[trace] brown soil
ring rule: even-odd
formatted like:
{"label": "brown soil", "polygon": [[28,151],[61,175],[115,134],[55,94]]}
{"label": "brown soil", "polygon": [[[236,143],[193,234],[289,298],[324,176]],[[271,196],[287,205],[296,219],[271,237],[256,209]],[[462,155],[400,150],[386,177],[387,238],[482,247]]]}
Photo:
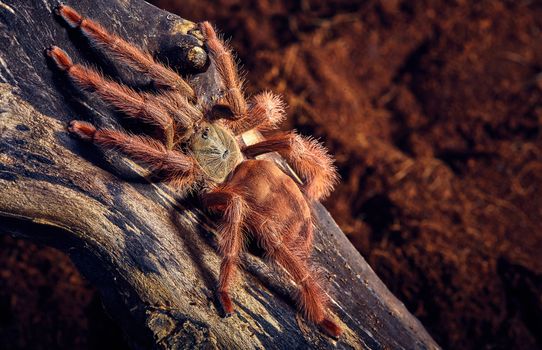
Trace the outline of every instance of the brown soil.
{"label": "brown soil", "polygon": [[52,248],[40,246],[6,236],[0,236],[0,349],[116,349],[120,350],[127,349],[120,330],[104,312],[96,291],[82,278],[66,255]]}
{"label": "brown soil", "polygon": [[[534,1],[412,1],[390,0],[357,2],[337,1],[267,2],[171,0],[159,1],[161,6],[192,20],[212,20],[230,38],[246,70],[249,94],[266,88],[283,93],[290,106],[287,127],[320,137],[335,155],[343,181],[326,204],[344,231],[388,286],[423,323],[436,340],[445,348],[542,349],[542,261],[538,254],[542,249],[542,140],[541,136],[542,58],[542,5]],[[3,238],[0,251],[0,342],[9,348],[40,347],[86,348],[96,347],[105,330],[95,330],[105,317],[93,290],[81,280],[65,256],[53,250]]]}

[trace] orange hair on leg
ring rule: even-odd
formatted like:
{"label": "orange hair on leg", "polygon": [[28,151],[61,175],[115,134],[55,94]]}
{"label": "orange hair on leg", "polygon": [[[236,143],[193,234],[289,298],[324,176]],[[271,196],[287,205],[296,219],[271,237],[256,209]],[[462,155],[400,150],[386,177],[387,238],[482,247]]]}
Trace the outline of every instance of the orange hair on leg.
{"label": "orange hair on leg", "polygon": [[246,204],[241,195],[231,188],[222,187],[204,195],[203,201],[206,206],[212,210],[219,210],[223,212],[223,216],[220,222],[218,231],[219,249],[222,259],[220,270],[218,289],[218,295],[222,306],[226,315],[233,313],[234,309],[229,293],[230,286],[239,264],[239,257],[243,247],[244,242],[244,238],[241,230],[246,216],[247,208]]}
{"label": "orange hair on leg", "polygon": [[149,75],[158,88],[166,88],[175,89],[191,99],[195,99],[195,93],[191,86],[174,71],[156,62],[152,56],[148,53],[127,42],[118,36],[109,32],[99,24],[87,18],[82,17],[77,11],[66,5],[61,5],[57,7],[56,12],[73,28],[78,28],[95,44],[111,52],[114,57],[126,65],[142,73]]}
{"label": "orange hair on leg", "polygon": [[247,112],[247,104],[242,92],[242,82],[238,75],[236,65],[230,51],[218,37],[214,29],[210,23],[206,21],[200,25],[206,40],[206,42],[219,74],[225,86],[225,90],[223,99],[232,111],[236,119],[246,116]]}
{"label": "orange hair on leg", "polygon": [[[83,66],[79,64],[74,64],[66,52],[55,46],[48,51],[48,55],[52,58],[59,68],[65,71],[76,84],[99,95],[102,99],[130,117],[141,120],[146,123],[158,127],[162,133],[163,141],[170,150],[173,146],[174,140],[174,124],[173,120],[158,101],[156,97],[148,95],[143,95],[126,86],[105,78],[98,72],[94,70]],[[186,120],[180,121],[188,126],[191,122],[187,115]]]}
{"label": "orange hair on leg", "polygon": [[79,121],[71,121],[68,127],[69,131],[75,134],[84,140],[91,141],[97,145],[109,149],[116,149],[120,151],[137,162],[145,166],[158,175],[164,180],[169,182],[174,186],[181,189],[192,186],[197,177],[198,169],[196,161],[192,158],[180,152],[169,150],[161,143],[151,138],[126,134],[123,132],[107,129],[98,130],[90,123]]}

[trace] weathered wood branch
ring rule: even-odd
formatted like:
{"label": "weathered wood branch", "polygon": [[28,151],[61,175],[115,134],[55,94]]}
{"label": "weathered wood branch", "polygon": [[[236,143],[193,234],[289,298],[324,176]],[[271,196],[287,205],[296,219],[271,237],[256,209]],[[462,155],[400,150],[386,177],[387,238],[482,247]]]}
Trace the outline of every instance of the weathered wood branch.
{"label": "weathered wood branch", "polygon": [[[82,272],[100,291],[109,314],[120,323],[134,348],[329,348],[434,348],[438,347],[420,324],[386,288],[350,243],[321,205],[315,205],[318,226],[314,257],[327,281],[326,289],[332,298],[333,311],[342,322],[346,334],[336,343],[297,315],[292,300],[293,284],[279,269],[271,268],[256,256],[247,253],[244,258],[245,268],[234,291],[237,313],[233,317],[222,319],[214,295],[220,259],[216,252],[213,221],[201,212],[192,200],[181,201],[173,190],[164,185],[147,181],[144,169],[113,152],[102,152],[71,137],[66,131],[66,123],[74,118],[92,121],[97,124],[118,126],[116,116],[103,103],[77,92],[68,81],[54,72],[43,53],[45,48],[54,44],[64,48],[78,62],[98,61],[105,72],[133,83],[144,84],[94,51],[83,38],[65,28],[52,13],[55,0],[9,0],[0,2],[0,231],[55,246],[68,254]],[[139,0],[80,0],[69,4],[131,41],[160,53],[169,63],[193,74],[192,82],[208,101],[217,95],[218,88],[213,67],[208,67],[201,40],[192,22],[167,13]]]}

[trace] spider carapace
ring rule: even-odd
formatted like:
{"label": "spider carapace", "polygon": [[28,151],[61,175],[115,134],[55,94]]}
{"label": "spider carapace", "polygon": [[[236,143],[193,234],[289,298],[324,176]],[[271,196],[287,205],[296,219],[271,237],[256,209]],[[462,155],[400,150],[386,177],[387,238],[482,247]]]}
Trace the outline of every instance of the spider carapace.
{"label": "spider carapace", "polygon": [[[108,78],[91,68],[73,62],[63,50],[54,46],[48,49],[47,54],[55,63],[78,87],[90,91],[128,117],[139,120],[153,130],[153,137],[132,135],[126,132],[109,129],[99,129],[87,122],[74,120],[69,123],[68,130],[82,139],[104,148],[116,149],[149,168],[154,174],[178,189],[196,191],[205,207],[219,214],[218,241],[222,262],[220,268],[217,294],[226,315],[233,313],[234,309],[229,293],[245,242],[245,232],[250,230],[263,249],[267,259],[277,263],[286,269],[296,283],[298,290],[296,297],[299,308],[306,318],[316,323],[330,336],[338,337],[342,330],[329,314],[327,296],[321,287],[317,275],[309,265],[313,242],[313,224],[309,203],[329,195],[338,177],[332,160],[325,149],[313,139],[303,137],[293,132],[273,131],[284,118],[284,104],[279,96],[269,92],[263,92],[246,101],[234,60],[230,51],[217,36],[212,26],[207,22],[200,23],[199,27],[205,38],[207,49],[223,86],[221,98],[211,107],[202,107],[192,86],[175,71],[155,60],[151,54],[136,47],[65,5],[60,5],[56,11],[73,29],[81,31],[93,45],[108,53],[111,59],[150,79],[157,92],[142,92]],[[277,151],[305,181],[301,186],[278,167],[273,161],[255,158],[259,155]],[[266,132],[266,139],[252,145],[244,145],[239,135],[254,129]]]}

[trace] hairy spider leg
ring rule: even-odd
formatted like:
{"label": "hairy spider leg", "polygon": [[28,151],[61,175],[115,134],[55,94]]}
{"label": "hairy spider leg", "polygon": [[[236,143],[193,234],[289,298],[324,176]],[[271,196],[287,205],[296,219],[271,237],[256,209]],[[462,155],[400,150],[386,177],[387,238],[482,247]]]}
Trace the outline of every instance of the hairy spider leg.
{"label": "hairy spider leg", "polygon": [[218,296],[225,313],[229,315],[233,313],[234,309],[229,293],[230,286],[238,267],[240,254],[243,249],[244,240],[242,228],[247,209],[243,197],[232,188],[225,186],[203,195],[203,202],[209,209],[222,212],[223,216],[220,222],[218,231],[219,251],[222,257],[218,287]]}
{"label": "hairy spider leg", "polygon": [[314,234],[314,229],[311,216],[303,218],[302,226],[299,232],[296,236],[284,243],[291,247],[295,247],[295,250],[292,252],[295,253],[301,258],[308,261],[313,246]]}
{"label": "hairy spider leg", "polygon": [[300,309],[308,320],[315,322],[323,328],[332,337],[337,338],[342,332],[340,327],[326,317],[325,313],[328,303],[328,299],[317,280],[314,276],[314,272],[310,271],[306,261],[293,252],[288,245],[271,240],[263,240],[262,242],[269,258],[274,260],[288,271],[298,287],[297,301]]}
{"label": "hairy spider leg", "polygon": [[97,130],[95,126],[87,122],[74,120],[69,123],[68,130],[82,139],[93,143],[104,148],[115,149],[119,150],[139,163],[148,167],[154,173],[164,180],[170,182],[174,186],[181,189],[185,189],[189,188],[194,184],[199,171],[198,167],[193,158],[191,158],[180,152],[166,149],[163,144],[151,138],[126,134],[126,133],[108,129]]}
{"label": "hairy spider leg", "polygon": [[280,96],[280,95],[267,91],[265,91],[256,95],[251,98],[248,114],[241,119],[228,121],[228,126],[236,136],[252,129],[256,129],[262,131],[275,129],[285,118],[285,111],[286,105]]}
{"label": "hairy spider leg", "polygon": [[201,24],[201,29],[206,39],[206,43],[217,70],[225,88],[223,99],[226,105],[218,105],[213,108],[221,108],[228,107],[234,115],[229,115],[229,119],[237,119],[245,117],[247,113],[247,104],[244,96],[242,92],[242,82],[238,75],[237,68],[230,50],[226,46],[218,37],[214,29],[210,23],[206,21]]}
{"label": "hairy spider leg", "polygon": [[67,73],[76,84],[85,89],[89,89],[99,95],[102,99],[130,117],[140,120],[148,124],[158,127],[162,134],[163,140],[167,148],[172,149],[174,142],[174,121],[164,109],[160,103],[147,94],[141,94],[125,86],[111,80],[107,79],[101,74],[94,70],[72,62],[71,58],[60,48],[54,46],[48,50],[48,54],[54,61],[59,68]]}
{"label": "hairy spider leg", "polygon": [[[238,230],[242,227],[251,230],[265,252],[266,258],[282,266],[292,277],[298,288],[296,299],[299,308],[307,318],[321,326],[325,332],[334,337],[338,336],[341,332],[340,327],[328,318],[326,314],[328,299],[318,282],[318,277],[309,267],[309,261],[308,256],[311,249],[298,244],[302,236],[312,240],[311,221],[311,212],[306,200],[294,181],[280,170],[274,162],[267,160],[253,160],[249,159],[239,165],[226,185],[226,191],[236,195],[238,202],[247,204],[239,205],[243,210],[243,214],[238,216],[241,225],[235,226]],[[214,202],[217,209],[226,207],[229,197],[221,200],[215,197]],[[224,215],[223,220],[233,220],[230,225],[234,224],[233,215]],[[243,243],[239,242],[235,251],[237,257]],[[245,239],[239,231],[239,239]]]}
{"label": "hairy spider leg", "polygon": [[59,5],[56,10],[59,15],[73,28],[77,28],[96,45],[101,47],[109,51],[115,59],[137,71],[150,77],[157,88],[164,88],[176,90],[191,100],[195,100],[196,96],[194,91],[188,83],[173,70],[155,61],[152,55],[127,42],[118,36],[109,32],[99,24],[90,19],[85,18],[72,8],[66,5]]}
{"label": "hairy spider leg", "polygon": [[242,150],[245,155],[249,157],[254,157],[258,155],[275,151],[285,158],[297,173],[304,179],[305,184],[301,187],[308,198],[314,200],[319,200],[328,196],[331,192],[338,179],[336,168],[333,164],[333,160],[326,151],[324,147],[314,139],[307,138],[292,132],[277,132],[261,142],[246,147]]}
{"label": "hairy spider leg", "polygon": [[207,46],[226,90],[222,99],[226,103],[213,106],[214,117],[227,119],[224,122],[232,132],[236,135],[257,127],[262,130],[275,128],[285,117],[285,105],[280,96],[274,94],[270,92],[264,92],[254,96],[249,108],[242,92],[242,82],[240,78],[231,52],[223,42],[218,37],[210,22],[203,22],[201,25],[202,31],[207,41]]}

